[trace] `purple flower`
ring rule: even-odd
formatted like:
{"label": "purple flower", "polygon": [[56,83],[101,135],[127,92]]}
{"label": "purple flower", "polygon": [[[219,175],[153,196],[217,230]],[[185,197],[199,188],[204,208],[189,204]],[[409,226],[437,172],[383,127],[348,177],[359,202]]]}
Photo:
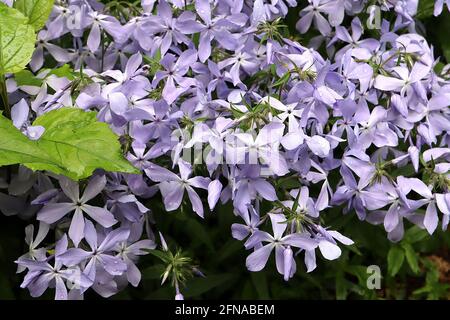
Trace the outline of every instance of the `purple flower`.
{"label": "purple flower", "polygon": [[59,259],[65,266],[72,267],[77,265],[84,261],[86,262],[83,272],[90,280],[98,282],[97,277],[102,277],[104,271],[113,276],[119,276],[127,270],[127,265],[120,257],[113,255],[113,251],[116,245],[127,240],[129,236],[129,230],[125,228],[119,228],[111,231],[104,237],[103,241],[99,241],[99,236],[92,222],[86,220],[84,231],[86,241],[91,249],[90,251],[86,251],[80,248],[70,248],[59,256]]}
{"label": "purple flower", "polygon": [[120,256],[126,264],[127,268],[125,275],[128,282],[135,287],[138,286],[141,279],[141,273],[136,265],[139,256],[144,255],[148,253],[147,251],[156,248],[156,243],[152,240],[139,240],[141,236],[142,230],[140,224],[136,222],[132,227],[130,231],[130,235],[127,241],[116,244],[115,250],[118,254],[119,258]]}
{"label": "purple flower", "polygon": [[442,12],[444,6],[444,2],[450,12],[450,0],[437,0],[435,1],[434,12],[434,16],[439,16]]}
{"label": "purple flower", "polygon": [[155,39],[155,43],[161,48],[161,54],[164,55],[166,54],[173,42],[178,43],[182,42],[188,44],[189,42],[188,38],[183,34],[177,26],[177,19],[173,17],[172,10],[169,4],[165,0],[161,0],[158,4],[157,9],[157,16],[152,15],[147,18],[144,26],[143,27],[144,30],[153,34],[159,34],[159,38]]}
{"label": "purple flower", "polygon": [[114,17],[102,14],[98,14],[97,12],[92,12],[88,15],[92,22],[91,30],[88,37],[87,41],[87,45],[89,49],[93,52],[97,51],[100,45],[101,39],[101,35],[102,29],[104,30],[114,38],[116,42],[121,43],[125,42],[128,35],[118,21]]}
{"label": "purple flower", "polygon": [[63,192],[71,202],[53,203],[48,203],[38,212],[37,219],[50,224],[57,222],[69,213],[75,211],[69,229],[69,236],[77,247],[84,236],[85,222],[88,222],[82,214],[85,213],[94,220],[106,228],[110,227],[118,221],[113,216],[107,209],[92,206],[86,203],[102,192],[106,184],[106,177],[98,175],[92,178],[86,187],[82,196],[80,197],[78,184],[66,178],[61,178],[60,183]]}
{"label": "purple flower", "polygon": [[22,99],[16,104],[11,108],[11,117],[13,121],[13,125],[18,129],[22,131],[29,139],[33,140],[37,140],[41,137],[45,130],[45,128],[41,126],[33,126],[29,125],[29,118],[30,110],[28,105],[24,99]]}
{"label": "purple flower", "polygon": [[[325,259],[330,260],[334,260],[340,257],[342,251],[337,244],[336,241],[337,240],[343,244],[348,245],[352,245],[353,241],[336,231],[327,230],[320,226],[316,226],[318,232],[317,233],[314,238],[318,243],[318,247],[321,253]],[[315,250],[307,250],[305,253],[305,264],[307,267],[307,272],[313,271],[316,267],[316,261]]]}
{"label": "purple flower", "polygon": [[[263,231],[255,231],[252,235],[248,242],[255,244],[262,242],[266,242],[268,243],[257,249],[247,257],[246,264],[249,271],[259,271],[264,268],[273,249],[275,249],[276,263],[277,269],[280,274],[285,274],[285,271],[295,271],[295,268],[285,268],[285,257],[284,250],[290,246],[300,248],[309,251],[317,247],[317,242],[308,236],[303,234],[294,233],[283,236],[287,227],[287,222],[285,216],[281,214],[269,214],[272,223],[273,235]],[[286,256],[290,258],[294,259],[289,255]],[[288,263],[292,263],[288,258]]]}
{"label": "purple flower", "polygon": [[399,78],[390,77],[382,75],[377,76],[374,83],[374,87],[380,90],[389,91],[400,92],[401,96],[410,96],[412,91],[419,93],[419,90],[422,90],[420,81],[429,73],[429,66],[425,65],[420,62],[413,65],[413,69],[409,72],[407,68],[403,67],[394,67],[393,70],[399,77]]}
{"label": "purple flower", "polygon": [[[253,251],[247,258],[248,270],[262,270],[274,248],[278,272],[288,281],[296,271],[296,256],[303,252],[308,273],[316,268],[316,247],[327,261],[336,259],[343,253],[339,243],[350,246],[353,241],[338,232],[320,226],[330,209],[342,208],[344,214],[355,212],[361,221],[383,226],[390,242],[400,241],[411,223],[433,235],[440,222],[445,230],[450,220],[449,172],[450,168],[450,127],[448,65],[437,74],[438,59],[431,44],[422,35],[426,30],[416,21],[417,1],[385,1],[380,7],[385,18],[376,26],[376,11],[366,12],[368,1],[340,0],[310,0],[304,3],[294,0],[253,1],[231,0],[218,1],[144,0],[138,5],[106,5],[94,0],[56,3],[45,27],[39,33],[30,66],[33,76],[25,72],[6,78],[8,98],[11,102],[13,125],[31,139],[38,140],[44,128],[32,126],[32,120],[46,112],[66,106],[98,111],[97,120],[107,123],[120,138],[126,158],[142,171],[141,176],[107,172],[80,184],[42,172],[35,173],[22,166],[17,171],[0,168],[0,210],[7,215],[19,215],[32,223],[26,230],[27,253],[18,259],[18,271],[28,270],[22,286],[28,288],[33,296],[38,296],[49,287],[56,287],[57,298],[81,298],[88,287],[103,297],[109,297],[129,285],[136,286],[140,283],[139,256],[155,247],[154,234],[160,230],[148,206],[160,190],[166,212],[177,210],[186,199],[187,207],[203,217],[205,202],[213,213],[219,202],[232,205],[229,213],[243,219],[231,226],[231,236],[244,242],[244,247]],[[285,37],[284,24],[290,8],[300,5],[300,15],[296,28],[310,41],[299,43]],[[448,1],[436,1],[434,15],[440,14]],[[177,280],[172,283],[177,299],[184,299]],[[50,228],[57,230],[57,243],[45,236]],[[33,220],[40,220],[40,232],[33,238]],[[196,166],[185,161],[193,149]],[[265,232],[265,223],[271,219],[273,234]],[[161,236],[163,254],[169,254],[167,244]],[[147,239],[141,237],[145,226]],[[111,229],[118,221],[121,227]]]}
{"label": "purple flower", "polygon": [[54,262],[53,266],[46,261],[39,261],[24,259],[16,261],[20,266],[26,267],[29,270],[21,286],[23,288],[28,288],[32,297],[39,297],[46,291],[49,286],[56,288],[55,297],[56,300],[67,300],[68,294],[65,281],[72,283],[73,287],[82,291],[84,291],[92,285],[92,281],[88,278],[77,268],[64,268],[60,256],[66,252],[68,243],[66,234],[56,243],[55,251],[55,255],[53,256]]}
{"label": "purple flower", "polygon": [[[310,5],[305,8],[301,11],[301,17],[296,26],[297,30],[301,33],[306,33],[310,27],[312,22],[314,21],[314,26],[320,31],[322,35],[326,35],[331,32],[331,28],[328,22],[321,13],[327,13],[328,11],[327,5],[328,5],[327,0],[309,0]],[[337,7],[338,11],[340,11],[344,8]]]}
{"label": "purple flower", "polygon": [[235,135],[239,141],[244,145],[242,146],[238,145],[235,149],[237,163],[242,163],[241,160],[248,156],[249,160],[249,164],[257,164],[255,163],[259,158],[261,164],[268,166],[273,173],[279,176],[283,176],[288,173],[288,169],[286,161],[278,149],[284,129],[284,125],[282,124],[273,122],[267,125],[262,129],[260,131],[257,137],[255,139],[250,133],[236,133]]}
{"label": "purple flower", "polygon": [[252,206],[248,206],[248,211],[242,214],[241,215],[246,225],[236,223],[232,224],[231,229],[233,238],[241,241],[258,230],[258,226],[261,224],[260,217],[256,210]]}
{"label": "purple flower", "polygon": [[203,24],[196,21],[185,12],[184,15],[186,17],[181,16],[177,23],[179,30],[186,34],[191,34],[200,32],[199,44],[198,49],[200,62],[204,62],[211,56],[211,43],[213,39],[216,39],[221,46],[228,50],[235,50],[238,45],[238,41],[227,29],[227,27],[234,27],[238,25],[243,26],[247,18],[244,14],[239,14],[233,15],[226,17],[219,16],[213,19],[212,18],[211,9],[209,0],[200,0],[195,2],[195,6],[197,13],[203,21]]}
{"label": "purple flower", "polygon": [[232,195],[234,208],[239,212],[242,213],[246,212],[247,206],[251,204],[252,200],[256,199],[258,196],[269,201],[274,201],[278,199],[274,188],[271,183],[260,177],[261,168],[256,165],[250,165],[244,167],[242,171],[238,172],[239,175],[235,178]]}
{"label": "purple flower", "polygon": [[[197,53],[194,49],[184,51],[177,59],[171,54],[166,54],[160,63],[165,70],[158,71],[152,83],[153,86],[157,86],[161,80],[165,79],[165,84],[162,95],[168,104],[172,104],[176,99],[190,87],[196,85],[196,80],[191,78],[184,77],[190,67],[197,59]],[[178,87],[175,85],[178,84]]]}
{"label": "purple flower", "polygon": [[[25,260],[30,259],[30,260],[43,261],[47,259],[46,252],[46,248],[38,248],[38,247],[48,234],[49,229],[49,225],[43,222],[40,222],[38,232],[34,239],[34,225],[28,225],[25,229],[25,241],[28,246],[29,251],[18,258],[17,261]],[[18,267],[17,272],[22,272],[25,270],[25,266],[19,264]]]}
{"label": "purple flower", "polygon": [[192,173],[192,166],[183,160],[179,160],[178,165],[180,176],[179,176],[164,168],[153,164],[144,170],[148,177],[154,181],[159,183],[159,188],[163,197],[166,210],[171,211],[175,210],[180,206],[183,199],[184,191],[186,190],[193,209],[201,218],[204,214],[203,204],[200,198],[193,188],[193,187],[207,190],[211,179],[204,177],[198,177],[188,178]]}

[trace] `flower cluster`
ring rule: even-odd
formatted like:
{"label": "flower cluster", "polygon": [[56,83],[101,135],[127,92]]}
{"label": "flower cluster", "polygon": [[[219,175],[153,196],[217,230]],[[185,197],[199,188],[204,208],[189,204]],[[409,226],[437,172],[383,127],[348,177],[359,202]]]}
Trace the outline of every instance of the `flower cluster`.
{"label": "flower cluster", "polygon": [[[316,252],[331,261],[341,255],[341,245],[353,245],[352,240],[322,224],[322,218],[331,207],[339,207],[346,213],[354,212],[361,221],[383,225],[389,239],[394,242],[402,239],[406,220],[433,234],[440,222],[445,231],[450,219],[450,96],[449,67],[438,73],[434,70],[438,60],[427,42],[416,30],[417,0],[375,1],[381,17],[377,29],[372,29],[374,17],[366,14],[374,1],[360,0],[257,1],[221,0],[143,0],[140,7],[109,0],[106,5],[94,0],[71,0],[57,3],[46,26],[38,35],[37,46],[30,65],[38,84],[22,84],[13,77],[7,79],[14,125],[31,139],[38,139],[44,129],[29,125],[34,116],[65,106],[98,111],[99,120],[107,123],[121,138],[127,159],[142,171],[141,175],[100,172],[79,185],[66,178],[43,173],[34,173],[23,167],[9,179],[0,180],[0,186],[9,194],[0,194],[0,209],[4,214],[39,220],[39,231],[35,239],[32,224],[26,230],[29,252],[17,260],[20,272],[27,270],[22,287],[28,288],[32,296],[39,296],[49,287],[56,287],[56,299],[80,298],[89,287],[106,298],[129,284],[137,287],[141,275],[135,264],[139,256],[156,247],[153,231],[158,230],[145,203],[161,196],[166,211],[176,211],[184,203],[202,219],[220,203],[232,203],[234,215],[243,222],[233,224],[231,232],[250,251],[245,265],[251,271],[262,271],[274,248],[277,271],[288,281],[296,272],[296,259],[302,255],[308,273],[316,268]],[[288,31],[282,19],[295,8],[300,14],[295,29]],[[444,1],[436,1],[435,15],[441,14]],[[51,60],[60,72],[52,72],[44,62]],[[50,229],[55,230],[54,245],[47,235]],[[309,41],[297,40],[307,33]],[[176,281],[177,299],[182,298]],[[69,65],[74,71],[66,74]]]}

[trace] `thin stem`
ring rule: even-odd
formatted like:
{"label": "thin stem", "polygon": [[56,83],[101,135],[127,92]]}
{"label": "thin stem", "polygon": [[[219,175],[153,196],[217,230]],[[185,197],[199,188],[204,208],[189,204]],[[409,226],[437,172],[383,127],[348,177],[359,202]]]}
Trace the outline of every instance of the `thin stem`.
{"label": "thin stem", "polygon": [[0,76],[0,93],[4,108],[5,111],[4,114],[7,118],[10,118],[11,116],[11,112],[9,104],[8,95],[7,91],[6,80],[4,74],[3,74],[1,75]]}

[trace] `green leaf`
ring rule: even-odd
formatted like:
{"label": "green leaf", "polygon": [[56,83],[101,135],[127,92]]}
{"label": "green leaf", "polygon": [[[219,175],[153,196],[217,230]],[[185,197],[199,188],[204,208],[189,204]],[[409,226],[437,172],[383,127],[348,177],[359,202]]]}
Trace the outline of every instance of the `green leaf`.
{"label": "green leaf", "polygon": [[29,24],[32,25],[35,31],[39,31],[45,24],[53,8],[54,0],[16,0],[14,3],[14,7],[24,14],[25,16],[29,18]]}
{"label": "green leaf", "polygon": [[161,279],[161,275],[165,272],[165,268],[167,268],[162,264],[158,264],[154,265],[142,270],[142,279],[147,280],[152,280]]}
{"label": "green leaf", "polygon": [[65,64],[59,68],[53,69],[49,72],[47,76],[52,75],[54,75],[58,77],[64,77],[70,80],[74,80],[75,78],[74,72],[72,68],[67,64]]}
{"label": "green leaf", "polygon": [[218,275],[210,275],[205,278],[196,278],[192,279],[187,283],[186,288],[184,292],[184,296],[188,298],[191,297],[196,297],[207,292],[228,282],[234,279],[235,275],[231,274],[220,274]]}
{"label": "green leaf", "polygon": [[418,256],[413,247],[408,243],[402,243],[401,245],[403,248],[405,252],[406,259],[412,271],[417,274],[420,270],[418,263]]}
{"label": "green leaf", "polygon": [[110,129],[107,124],[97,121],[95,112],[85,112],[81,109],[71,108],[62,108],[47,113],[36,119],[33,125],[38,126],[43,126],[46,130],[40,139],[36,141],[31,141],[12,125],[11,121],[0,115],[0,165],[23,164],[33,170],[45,170],[64,175],[74,180],[78,180],[89,177],[95,169],[103,169],[107,171],[130,173],[139,173],[139,171],[123,158],[117,137]]}
{"label": "green leaf", "polygon": [[[18,86],[36,86],[40,87],[44,80],[35,76],[31,71],[25,69],[20,71],[16,73],[14,77],[16,82]],[[67,64],[55,69],[42,69],[48,71],[45,78],[51,75],[54,75],[58,77],[64,77],[70,80],[75,80],[75,74],[72,68]]]}
{"label": "green leaf", "polygon": [[398,272],[403,264],[405,256],[404,250],[397,246],[392,246],[388,253],[387,259],[388,265],[388,271],[391,276],[395,276]]}
{"label": "green leaf", "polygon": [[160,60],[161,62],[161,52],[159,48],[155,53],[153,57],[145,56],[143,58],[145,62],[145,63],[149,65],[149,74],[153,76],[161,69]]}
{"label": "green leaf", "polygon": [[242,244],[234,239],[231,239],[227,242],[218,250],[215,262],[219,263],[233,255],[242,250]]}
{"label": "green leaf", "polygon": [[440,45],[443,55],[446,61],[446,63],[450,63],[450,41],[448,41],[448,34],[445,32],[441,32],[441,30],[449,30],[450,26],[450,12],[444,8],[444,9],[441,15],[439,16],[437,21],[433,21],[437,31],[435,31],[436,35],[437,41],[436,47],[439,48],[439,44]]}
{"label": "green leaf", "polygon": [[214,243],[206,230],[205,225],[193,219],[189,219],[189,221],[185,224],[186,230],[187,230],[189,234],[195,234],[195,238],[202,242],[211,252],[215,252],[215,250],[213,244]]}
{"label": "green leaf", "polygon": [[145,249],[143,250],[154,256],[158,258],[162,261],[166,263],[169,263],[171,260],[172,259],[169,252],[157,250],[151,249],[153,250],[149,250]]}
{"label": "green leaf", "polygon": [[416,16],[417,19],[424,19],[433,16],[435,0],[420,0],[419,3]]}
{"label": "green leaf", "polygon": [[288,72],[286,73],[271,86],[273,87],[277,87],[285,84],[290,78],[291,74]]}
{"label": "green leaf", "polygon": [[39,87],[43,84],[43,80],[36,77],[31,71],[27,70],[22,70],[17,73],[16,73],[14,77],[16,82],[18,86],[35,86]]}
{"label": "green leaf", "polygon": [[418,242],[424,239],[428,235],[427,231],[424,230],[416,226],[413,226],[405,232],[404,242],[405,241],[409,243],[413,243]]}
{"label": "green leaf", "polygon": [[251,278],[254,286],[258,295],[258,299],[268,300],[270,299],[269,288],[268,289],[267,275],[263,272],[252,272],[251,274]]}
{"label": "green leaf", "polygon": [[15,73],[21,71],[28,63],[31,59],[34,49],[36,37],[32,25],[27,24],[28,20],[21,12],[2,3],[0,3],[0,75],[3,75],[7,73]]}
{"label": "green leaf", "polygon": [[344,276],[343,272],[338,272],[336,276],[336,280],[335,284],[336,288],[336,299],[339,300],[344,300],[347,298],[348,294],[348,284],[344,277]]}

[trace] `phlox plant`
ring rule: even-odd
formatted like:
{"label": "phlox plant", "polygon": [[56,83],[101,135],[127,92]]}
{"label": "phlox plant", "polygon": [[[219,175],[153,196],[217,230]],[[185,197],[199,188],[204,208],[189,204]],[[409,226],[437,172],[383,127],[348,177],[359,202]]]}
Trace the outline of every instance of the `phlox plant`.
{"label": "phlox plant", "polygon": [[450,1],[286,0],[162,0],[120,1],[72,0],[20,0],[0,2],[0,95],[3,109],[0,120],[0,247],[2,296],[10,298],[35,297],[62,299],[106,298],[173,299],[210,297],[235,298],[448,298],[450,264],[448,227],[450,216],[450,63],[450,42],[444,33],[450,26]]}

